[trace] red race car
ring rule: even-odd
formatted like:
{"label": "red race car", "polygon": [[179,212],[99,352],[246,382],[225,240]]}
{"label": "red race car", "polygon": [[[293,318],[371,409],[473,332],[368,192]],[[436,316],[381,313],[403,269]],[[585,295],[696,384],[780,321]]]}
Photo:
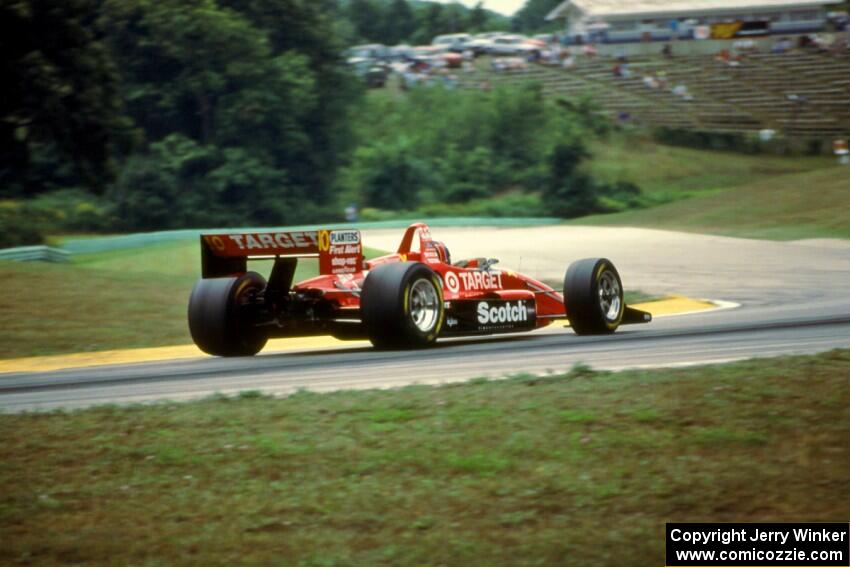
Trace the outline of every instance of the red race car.
{"label": "red race car", "polygon": [[[577,335],[613,333],[621,324],[650,322],[650,314],[625,306],[621,281],[615,266],[606,259],[585,259],[572,263],[566,272],[563,295],[546,284],[516,272],[494,268],[495,259],[481,258],[452,262],[446,245],[432,239],[428,225],[417,223],[407,228],[396,253],[364,261],[360,234],[356,229],[201,235],[202,276],[191,293],[188,312],[189,328],[195,344],[206,353],[221,356],[244,356],[257,354],[271,337],[330,335],[342,339],[368,339],[377,347],[392,348],[423,347],[433,344],[438,338],[532,331],[566,318]],[[318,257],[320,275],[293,285],[293,276],[300,257]],[[273,265],[269,279],[247,269],[247,260],[272,260]]]}

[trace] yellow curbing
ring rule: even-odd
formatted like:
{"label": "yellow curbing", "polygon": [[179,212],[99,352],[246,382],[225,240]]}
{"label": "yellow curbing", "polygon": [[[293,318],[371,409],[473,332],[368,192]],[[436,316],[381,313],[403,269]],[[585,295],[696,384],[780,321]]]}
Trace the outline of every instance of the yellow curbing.
{"label": "yellow curbing", "polygon": [[[194,345],[176,346],[100,351],[0,360],[0,374],[20,372],[39,372],[109,365],[189,359],[207,356]],[[318,336],[270,340],[264,349],[263,353],[272,353],[278,351],[306,350],[342,346],[361,346],[368,345],[368,341],[341,341],[329,336]]]}
{"label": "yellow curbing", "polygon": [[[0,360],[0,373],[39,372],[110,365],[189,359],[207,356],[194,345],[174,346],[90,352]],[[708,310],[716,308],[716,304],[710,301],[693,299],[682,296],[670,296],[664,299],[631,305],[638,309],[650,312],[654,317],[676,315]],[[298,351],[346,346],[359,347],[368,345],[368,341],[341,341],[329,336],[319,336],[270,340],[263,352],[268,353],[287,351]]]}
{"label": "yellow curbing", "polygon": [[686,314],[714,309],[718,307],[716,303],[708,300],[694,299],[683,296],[675,295],[671,295],[662,299],[648,302],[635,304],[629,306],[651,313],[654,317]]}

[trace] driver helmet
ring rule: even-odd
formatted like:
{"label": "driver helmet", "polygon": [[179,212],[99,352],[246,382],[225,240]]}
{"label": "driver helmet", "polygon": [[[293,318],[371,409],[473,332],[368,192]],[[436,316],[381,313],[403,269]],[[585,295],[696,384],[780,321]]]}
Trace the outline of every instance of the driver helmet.
{"label": "driver helmet", "polygon": [[451,258],[449,250],[447,246],[443,242],[439,241],[432,241],[431,245],[436,251],[441,262],[448,264],[451,264]]}

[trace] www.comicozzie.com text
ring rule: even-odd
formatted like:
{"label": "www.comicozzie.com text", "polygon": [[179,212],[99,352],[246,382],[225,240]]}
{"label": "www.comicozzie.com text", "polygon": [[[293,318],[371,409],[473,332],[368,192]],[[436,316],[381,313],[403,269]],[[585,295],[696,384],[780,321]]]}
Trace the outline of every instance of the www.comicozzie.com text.
{"label": "www.comicozzie.com text", "polygon": [[670,532],[671,541],[683,541],[693,543],[712,543],[717,542],[725,545],[734,542],[756,541],[761,542],[777,542],[785,545],[792,534],[796,542],[844,542],[848,532],[824,529],[820,530],[814,530],[810,528],[782,530],[762,530],[758,528],[746,528],[726,530],[718,529],[707,531],[690,531],[677,528]]}

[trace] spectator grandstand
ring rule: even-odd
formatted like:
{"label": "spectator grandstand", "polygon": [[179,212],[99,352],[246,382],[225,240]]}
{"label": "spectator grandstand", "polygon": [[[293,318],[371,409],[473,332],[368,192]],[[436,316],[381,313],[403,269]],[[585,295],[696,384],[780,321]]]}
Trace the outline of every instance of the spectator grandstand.
{"label": "spectator grandstand", "polygon": [[752,53],[735,60],[735,66],[717,56],[695,55],[670,57],[648,56],[628,59],[629,74],[613,72],[616,60],[598,57],[578,57],[572,66],[532,64],[523,69],[492,72],[483,60],[473,71],[462,77],[461,86],[479,89],[482,84],[493,85],[527,82],[540,82],[546,95],[561,97],[568,100],[588,96],[608,115],[631,121],[643,126],[681,128],[695,131],[756,134],[764,130],[773,130],[790,138],[830,140],[836,136],[850,136],[850,53],[838,55],[808,50],[797,50],[787,53]]}

